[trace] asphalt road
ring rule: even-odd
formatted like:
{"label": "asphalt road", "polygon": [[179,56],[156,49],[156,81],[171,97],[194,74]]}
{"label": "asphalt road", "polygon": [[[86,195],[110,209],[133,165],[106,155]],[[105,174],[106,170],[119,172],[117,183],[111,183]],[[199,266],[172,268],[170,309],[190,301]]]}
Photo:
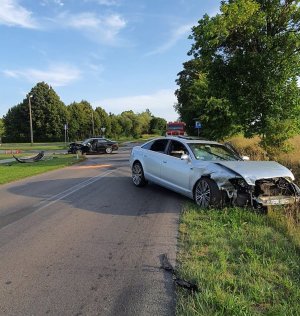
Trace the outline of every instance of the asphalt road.
{"label": "asphalt road", "polygon": [[89,156],[84,163],[0,187],[0,315],[175,315],[175,299],[174,286],[171,274],[161,269],[161,255],[166,253],[173,264],[175,264],[177,235],[179,213],[184,200],[181,196],[151,184],[144,188],[135,188],[131,181],[128,159],[130,150],[122,150],[112,155],[101,155]]}

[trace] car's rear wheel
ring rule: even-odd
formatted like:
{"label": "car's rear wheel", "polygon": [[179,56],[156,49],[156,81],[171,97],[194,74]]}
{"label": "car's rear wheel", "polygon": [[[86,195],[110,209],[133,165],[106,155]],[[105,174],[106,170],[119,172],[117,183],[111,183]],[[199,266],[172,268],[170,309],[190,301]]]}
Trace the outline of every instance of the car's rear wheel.
{"label": "car's rear wheel", "polygon": [[144,173],[142,165],[138,162],[135,162],[132,167],[132,178],[134,185],[138,187],[142,187],[146,185],[147,182],[144,176]]}
{"label": "car's rear wheel", "polygon": [[219,207],[221,204],[221,193],[215,181],[214,181],[209,178],[201,178],[197,183],[194,190],[194,199],[197,205],[198,205],[203,208],[207,208],[212,206],[215,207]]}
{"label": "car's rear wheel", "polygon": [[111,154],[113,150],[112,151],[112,147],[107,147],[105,150],[105,151],[107,154]]}

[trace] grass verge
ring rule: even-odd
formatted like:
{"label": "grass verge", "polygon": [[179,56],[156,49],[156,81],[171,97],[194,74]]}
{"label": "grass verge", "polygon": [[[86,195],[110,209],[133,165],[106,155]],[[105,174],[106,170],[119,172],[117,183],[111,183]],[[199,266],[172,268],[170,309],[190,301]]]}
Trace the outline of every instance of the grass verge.
{"label": "grass verge", "polygon": [[85,158],[82,157],[78,160],[76,155],[54,155],[49,158],[33,163],[24,163],[12,162],[8,163],[0,164],[0,184],[3,184],[18,180],[35,175],[47,172],[53,170],[65,167],[71,165],[80,161]]}
{"label": "grass verge", "polygon": [[32,147],[30,143],[5,143],[1,144],[0,149],[1,150],[8,150],[6,151],[13,150],[20,150],[24,151],[39,150],[59,150],[66,149],[68,146],[67,147],[65,143],[59,142],[61,143],[34,143]]}
{"label": "grass verge", "polygon": [[258,214],[248,210],[235,208],[204,211],[193,205],[188,205],[181,216],[178,261],[178,270],[180,277],[195,282],[201,291],[190,295],[184,290],[178,288],[177,315],[300,315],[300,257],[299,226],[296,230],[297,221],[291,219],[292,225],[287,220],[287,215],[277,211],[271,211],[267,216]]}
{"label": "grass verge", "polygon": [[[13,159],[13,155],[11,154],[0,154],[0,160]],[[22,154],[13,154],[17,157],[21,157],[25,156],[23,152]],[[30,153],[32,154],[28,154],[28,156],[34,156],[34,154]]]}

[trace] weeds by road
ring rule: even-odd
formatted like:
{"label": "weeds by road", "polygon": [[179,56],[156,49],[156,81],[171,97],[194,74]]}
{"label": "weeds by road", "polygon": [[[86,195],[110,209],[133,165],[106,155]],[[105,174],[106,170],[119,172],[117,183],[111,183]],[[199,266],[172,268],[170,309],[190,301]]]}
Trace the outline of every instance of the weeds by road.
{"label": "weeds by road", "polygon": [[300,315],[300,243],[299,208],[292,215],[279,210],[269,212],[267,216],[254,213],[253,211],[235,208],[204,211],[193,205],[188,205],[182,214],[180,226],[180,248],[178,256],[180,276],[185,279],[195,281],[201,291],[191,295],[178,288],[177,315],[268,315]]}

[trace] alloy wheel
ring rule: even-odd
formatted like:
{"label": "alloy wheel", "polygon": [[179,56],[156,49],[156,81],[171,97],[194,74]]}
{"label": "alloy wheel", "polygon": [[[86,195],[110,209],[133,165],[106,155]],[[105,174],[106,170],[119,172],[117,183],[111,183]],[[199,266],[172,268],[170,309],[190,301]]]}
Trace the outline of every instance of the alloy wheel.
{"label": "alloy wheel", "polygon": [[209,207],[211,199],[211,190],[209,185],[206,180],[201,179],[203,180],[199,180],[195,190],[195,200],[198,206],[205,208]]}

